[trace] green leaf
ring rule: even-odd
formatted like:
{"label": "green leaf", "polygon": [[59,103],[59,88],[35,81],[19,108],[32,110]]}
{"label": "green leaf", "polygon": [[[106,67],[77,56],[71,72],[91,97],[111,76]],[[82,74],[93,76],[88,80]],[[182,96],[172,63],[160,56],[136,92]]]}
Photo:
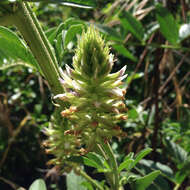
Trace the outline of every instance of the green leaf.
{"label": "green leaf", "polygon": [[170,12],[165,8],[160,5],[157,5],[156,8],[156,14],[157,20],[160,26],[160,30],[163,35],[170,43],[175,45],[176,44],[178,43],[179,37],[178,26],[174,18]]}
{"label": "green leaf", "polygon": [[67,185],[67,190],[85,190],[87,189],[83,186],[81,184],[85,181],[84,178],[81,178],[83,177],[76,175],[73,171],[71,172],[67,175],[66,181]]}
{"label": "green leaf", "polygon": [[91,152],[87,154],[87,156],[90,160],[94,161],[97,165],[100,165],[98,166],[103,168],[104,166],[104,159],[99,155],[95,153]]}
{"label": "green leaf", "polygon": [[63,53],[64,52],[63,45],[62,36],[63,38],[64,30],[62,35],[62,33],[57,36],[56,42],[55,47],[56,45],[55,53],[56,51],[56,56],[59,61],[61,60],[61,56]]}
{"label": "green leaf", "polygon": [[52,3],[61,4],[67,6],[77,7],[82,8],[91,8],[96,7],[96,0],[25,0],[23,1],[36,2],[41,2]]}
{"label": "green leaf", "polygon": [[178,184],[184,183],[183,182],[187,176],[186,173],[182,173],[181,171],[178,171],[175,176],[175,179]]}
{"label": "green leaf", "polygon": [[81,20],[74,18],[71,17],[69,18],[66,20],[65,20],[63,24],[64,24],[64,29],[67,30],[73,25],[81,24],[85,26],[86,26],[86,23],[82,20]]}
{"label": "green leaf", "polygon": [[133,164],[133,167],[143,158],[153,150],[151,148],[147,148],[139,152],[136,156],[135,160]]}
{"label": "green leaf", "polygon": [[131,159],[135,158],[134,157],[134,154],[135,153],[131,152],[126,156],[125,156],[124,160]]}
{"label": "green leaf", "polygon": [[117,31],[114,29],[104,25],[100,24],[94,24],[94,25],[97,29],[103,33],[111,40],[122,42],[123,40],[121,36],[122,35],[119,35]]}
{"label": "green leaf", "polygon": [[86,181],[84,181],[83,183],[82,181],[82,186],[86,187],[88,190],[93,190],[93,188],[92,184]]}
{"label": "green leaf", "polygon": [[126,158],[125,156],[124,162],[121,163],[118,169],[119,173],[120,172],[124,169],[128,170],[129,171],[134,167],[135,167],[136,164],[144,157],[152,151],[152,149],[151,148],[147,148],[141,151],[136,155],[135,159],[133,159],[133,154],[126,155],[128,156]]}
{"label": "green leaf", "polygon": [[144,175],[145,175],[151,172],[156,170],[160,170],[161,171],[161,175],[160,175],[156,178],[154,182],[148,189],[152,190],[157,189],[161,190],[162,189],[170,189],[169,181],[171,184],[171,182],[175,184],[176,182],[175,177],[174,179],[173,171],[166,165],[162,164],[158,162],[155,162],[151,160],[149,160],[141,159],[137,166],[139,172],[140,172]]}
{"label": "green leaf", "polygon": [[72,41],[75,37],[76,39],[76,35],[78,34],[81,34],[83,30],[84,26],[81,24],[77,24],[79,25],[72,25],[68,30],[65,36],[64,41],[64,47],[68,47],[67,46],[71,40]]}
{"label": "green leaf", "polygon": [[171,156],[172,159],[178,164],[185,163],[185,161],[186,161],[188,157],[188,153],[179,145],[171,141],[165,139],[164,141],[167,147],[166,147],[168,152]]}
{"label": "green leaf", "polygon": [[134,120],[138,118],[139,116],[139,115],[135,108],[131,109],[128,111],[128,118]]}
{"label": "green leaf", "polygon": [[144,35],[144,29],[141,23],[134,17],[128,12],[123,12],[120,16],[120,20],[122,25],[125,29],[130,31],[138,40],[143,41]]}
{"label": "green leaf", "polygon": [[137,58],[134,56],[133,55],[133,54],[128,51],[123,45],[119,44],[115,44],[113,45],[112,45],[114,49],[124,56],[135,62],[137,62]]}
{"label": "green leaf", "polygon": [[145,190],[150,184],[151,186],[151,184],[155,178],[159,175],[160,175],[161,172],[159,171],[154,171],[152,172],[147,175],[143,177],[137,178],[134,183],[133,186],[134,189],[137,190]]}
{"label": "green leaf", "polygon": [[126,80],[126,82],[128,85],[131,81],[132,80],[138,79],[144,76],[144,73],[142,72],[138,73],[133,74],[133,73],[128,76]]}
{"label": "green leaf", "polygon": [[78,163],[84,165],[85,165],[99,169],[103,169],[103,167],[97,163],[92,159],[90,159],[86,157],[76,156],[74,156],[68,159],[68,160],[72,162]]}
{"label": "green leaf", "polygon": [[124,169],[126,169],[128,171],[132,170],[131,169],[131,167],[134,161],[133,159],[126,159],[125,161],[120,164],[118,168],[118,172],[120,172]]}
{"label": "green leaf", "polygon": [[29,188],[29,190],[46,190],[46,186],[44,180],[42,179],[39,179],[35,180]]}
{"label": "green leaf", "polygon": [[64,30],[65,26],[64,23],[61,23],[55,30],[54,26],[53,28],[48,30],[47,32],[46,30],[46,35],[48,38],[49,42],[53,45],[54,45],[54,41],[60,33]]}
{"label": "green leaf", "polygon": [[155,162],[151,160],[147,160],[144,159],[140,160],[138,167],[140,165],[146,166],[144,167],[151,168],[153,170],[160,170],[162,173],[163,174],[169,178],[170,178],[170,180],[174,181],[174,177],[172,169],[166,165],[159,162]]}
{"label": "green leaf", "polygon": [[0,26],[0,69],[4,69],[8,68],[12,66],[23,65],[37,70],[40,71],[40,69],[35,59],[32,54],[28,48],[18,36],[13,32],[7,28],[6,27]]}

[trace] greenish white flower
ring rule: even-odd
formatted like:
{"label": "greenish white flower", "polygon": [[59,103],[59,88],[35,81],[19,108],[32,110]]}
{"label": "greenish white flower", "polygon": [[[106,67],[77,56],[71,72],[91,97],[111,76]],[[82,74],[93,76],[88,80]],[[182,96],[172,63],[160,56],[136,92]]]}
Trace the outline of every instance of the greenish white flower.
{"label": "greenish white flower", "polygon": [[[84,32],[81,38],[78,42],[78,46],[73,59],[73,69],[66,64],[66,71],[62,73],[62,79],[60,79],[63,85],[65,91],[63,94],[59,94],[54,97],[56,99],[58,98],[69,103],[70,107],[63,110],[61,112],[62,117],[67,121],[67,127],[48,128],[47,131],[48,135],[54,138],[46,141],[47,145],[51,153],[55,154],[57,161],[64,160],[73,155],[83,155],[90,151],[92,151],[95,145],[106,140],[110,140],[114,136],[122,136],[124,134],[118,125],[119,122],[126,119],[126,108],[123,102],[126,90],[121,88],[122,80],[127,76],[125,74],[126,66],[116,73],[110,73],[112,69],[114,61],[114,56],[109,51],[109,47],[104,42],[101,36],[93,27],[89,27],[86,33]],[[54,130],[53,135],[52,130]]]}

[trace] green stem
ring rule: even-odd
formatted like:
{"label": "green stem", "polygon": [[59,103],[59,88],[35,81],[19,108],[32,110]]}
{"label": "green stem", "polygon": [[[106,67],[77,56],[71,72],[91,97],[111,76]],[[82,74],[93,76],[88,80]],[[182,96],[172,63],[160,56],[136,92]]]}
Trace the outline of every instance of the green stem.
{"label": "green stem", "polygon": [[51,58],[53,61],[57,71],[59,74],[59,69],[57,59],[56,59],[54,51],[45,34],[42,29],[38,20],[36,17],[36,16],[31,9],[28,3],[25,3],[27,9],[32,19],[34,24],[38,31],[47,49],[49,54],[50,54]]}
{"label": "green stem", "polygon": [[39,65],[51,89],[54,94],[62,93],[63,92],[63,88],[59,81],[59,74],[53,60],[51,55],[48,50],[46,42],[42,41],[45,36],[42,38],[41,36],[43,32],[40,28],[36,27],[35,23],[33,20],[33,18],[27,8],[28,7],[27,3],[21,2],[19,2],[15,5],[17,5],[17,9],[13,14],[13,21],[12,21],[21,33],[31,50]]}
{"label": "green stem", "polygon": [[[96,148],[96,152],[102,156],[102,158],[103,156],[105,160],[108,164],[109,162],[109,158],[104,151],[101,145],[99,144],[97,144]],[[110,184],[111,189],[114,189],[114,187],[113,174],[108,172],[103,174],[105,175],[107,182],[108,180],[109,186]],[[111,169],[111,166],[110,167]]]}
{"label": "green stem", "polygon": [[81,176],[82,176],[88,181],[95,187],[100,190],[104,190],[105,189],[101,186],[94,180],[81,169],[79,169],[79,172]]}
{"label": "green stem", "polygon": [[119,178],[118,167],[117,162],[111,147],[109,143],[107,141],[106,143],[102,143],[102,145],[104,149],[104,150],[108,156],[109,160],[110,167],[112,167],[113,180],[113,184],[114,184],[113,190],[118,190],[119,188]]}
{"label": "green stem", "polygon": [[174,190],[178,190],[180,186],[180,184],[176,184],[174,188]]}

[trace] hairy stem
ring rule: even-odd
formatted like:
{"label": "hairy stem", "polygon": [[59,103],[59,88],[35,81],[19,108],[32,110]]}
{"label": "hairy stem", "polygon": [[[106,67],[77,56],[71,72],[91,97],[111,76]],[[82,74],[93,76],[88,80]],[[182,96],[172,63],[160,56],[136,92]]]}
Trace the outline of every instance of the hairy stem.
{"label": "hairy stem", "polygon": [[57,60],[55,56],[54,51],[46,36],[45,35],[45,34],[42,29],[39,22],[36,17],[36,16],[31,9],[28,3],[25,3],[27,9],[32,19],[34,24],[38,31],[47,49],[49,54],[50,54],[51,58],[53,61],[57,71],[59,74],[59,70]]}
{"label": "hairy stem", "polygon": [[118,190],[119,188],[119,180],[118,167],[117,162],[112,149],[109,143],[107,141],[106,143],[102,143],[103,148],[109,159],[108,162],[109,160],[109,164],[112,169],[113,181],[112,183],[114,184],[113,186],[113,190]]}
{"label": "hairy stem", "polygon": [[52,59],[53,57],[53,53],[51,49],[47,47],[47,43],[46,38],[40,26],[37,27],[35,24],[37,21],[36,19],[34,23],[33,17],[35,17],[30,15],[32,14],[28,11],[29,7],[27,3],[21,2],[17,2],[19,3],[16,3],[17,8],[15,12],[12,13],[13,17],[12,18],[12,22],[18,29],[21,33],[25,41],[26,41],[38,63],[50,87],[50,88],[54,94],[62,93],[63,92],[63,88],[60,83],[59,80],[59,74],[54,62],[56,60]]}

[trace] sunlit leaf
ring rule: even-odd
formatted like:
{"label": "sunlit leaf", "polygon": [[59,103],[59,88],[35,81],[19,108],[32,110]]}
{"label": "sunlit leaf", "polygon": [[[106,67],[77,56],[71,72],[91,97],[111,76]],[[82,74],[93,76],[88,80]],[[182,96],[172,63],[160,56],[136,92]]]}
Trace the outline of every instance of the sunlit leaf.
{"label": "sunlit leaf", "polygon": [[39,179],[35,180],[29,188],[29,190],[46,190],[46,186],[44,180],[42,179]]}
{"label": "sunlit leaf", "polygon": [[18,36],[13,32],[7,28],[0,26],[0,69],[4,69],[8,68],[12,66],[21,65],[25,66],[30,67],[39,71],[40,71],[40,69],[36,61],[31,52],[28,48]]}
{"label": "sunlit leaf", "polygon": [[67,183],[67,190],[76,190],[74,189],[79,190],[88,190],[83,186],[80,185],[85,181],[84,178],[78,175],[76,175],[73,171],[71,172],[67,175],[66,181]]}

